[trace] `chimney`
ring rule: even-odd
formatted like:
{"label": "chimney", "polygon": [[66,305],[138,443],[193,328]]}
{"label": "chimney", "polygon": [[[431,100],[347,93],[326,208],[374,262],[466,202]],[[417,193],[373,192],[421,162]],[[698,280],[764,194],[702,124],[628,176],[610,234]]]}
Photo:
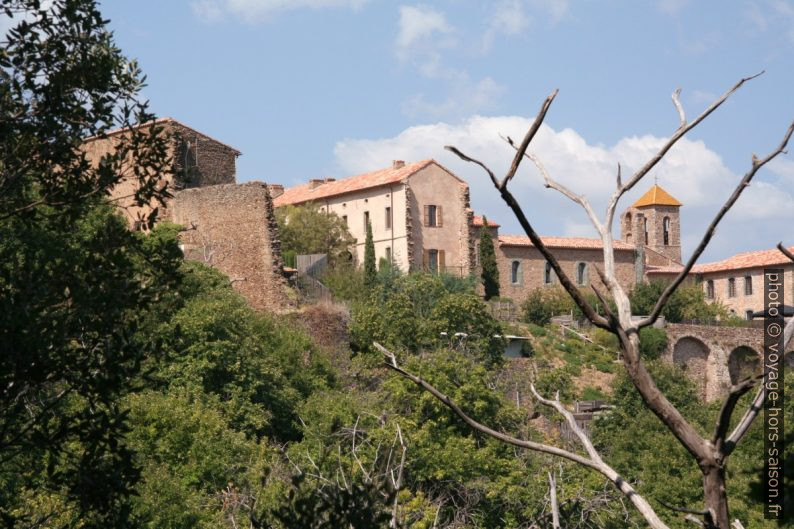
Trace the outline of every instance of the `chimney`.
{"label": "chimney", "polygon": [[310,179],[309,182],[309,187],[310,189],[314,189],[326,182],[325,181],[324,179]]}
{"label": "chimney", "polygon": [[393,160],[393,169],[400,169],[404,167],[406,165],[405,164],[404,160]]}
{"label": "chimney", "polygon": [[276,198],[284,193],[284,186],[281,184],[268,184],[267,187],[272,199]]}

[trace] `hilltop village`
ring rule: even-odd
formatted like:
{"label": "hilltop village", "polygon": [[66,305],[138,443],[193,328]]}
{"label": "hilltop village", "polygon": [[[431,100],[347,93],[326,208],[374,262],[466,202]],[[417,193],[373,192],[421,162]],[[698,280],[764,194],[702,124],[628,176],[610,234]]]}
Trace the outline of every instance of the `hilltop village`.
{"label": "hilltop village", "polygon": [[[410,161],[394,160],[391,166],[341,179],[313,179],[292,188],[276,182],[237,183],[236,159],[240,151],[169,117],[150,124],[162,127],[171,138],[171,153],[175,163],[172,173],[162,176],[175,193],[158,217],[185,226],[181,244],[186,257],[206,261],[233,279],[234,286],[255,308],[282,311],[294,305],[286,293],[287,285],[274,212],[275,207],[310,204],[343,219],[355,241],[354,262],[363,263],[366,225],[372,228],[376,260],[384,259],[403,272],[422,270],[465,276],[479,273],[478,242],[484,219],[471,209],[468,183],[434,160]],[[620,236],[614,244],[617,279],[627,291],[641,282],[672,279],[682,270],[680,202],[656,183],[620,215]],[[691,280],[701,284],[707,300],[723,304],[732,314],[749,320],[763,309],[763,268],[776,267],[785,269],[785,304],[794,306],[794,265],[776,249],[740,253],[718,262],[699,264],[692,269]],[[520,304],[532,289],[556,284],[555,273],[526,236],[500,233],[498,221],[488,221],[487,228],[494,239],[502,295]],[[599,238],[544,236],[542,240],[580,287],[601,283],[593,268],[602,264],[602,244]],[[129,205],[130,188],[122,183],[112,193],[133,229],[139,229],[148,210]],[[83,148],[94,161],[110,150],[121,130],[86,141]]]}

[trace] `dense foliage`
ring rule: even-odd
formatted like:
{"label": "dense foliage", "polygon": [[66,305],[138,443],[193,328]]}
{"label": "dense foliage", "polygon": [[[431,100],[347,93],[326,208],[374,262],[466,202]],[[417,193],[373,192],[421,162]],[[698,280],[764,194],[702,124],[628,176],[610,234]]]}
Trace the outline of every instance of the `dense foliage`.
{"label": "dense foliage", "polygon": [[349,232],[345,221],[333,212],[325,212],[315,205],[310,203],[302,205],[289,205],[277,208],[275,212],[282,252],[286,256],[313,254],[327,254],[331,263],[349,260],[351,246],[356,242]]}
{"label": "dense foliage", "polygon": [[476,358],[491,363],[499,362],[504,349],[501,327],[489,312],[487,307],[470,288],[470,282],[428,273],[417,273],[399,277],[375,290],[366,298],[353,304],[350,324],[351,342],[355,350],[370,351],[372,342],[376,341],[396,350],[415,354],[423,351],[446,347],[464,351]]}
{"label": "dense foliage", "polygon": [[[704,291],[699,285],[689,284],[683,284],[675,291],[663,309],[662,314],[667,321],[675,323],[683,321],[690,321],[711,322],[717,319],[728,317],[727,310],[718,303],[710,303],[706,301]],[[629,295],[633,313],[637,315],[645,315],[650,314],[667,285],[664,281],[654,281],[647,283],[639,283]]]}
{"label": "dense foliage", "polygon": [[377,281],[377,273],[375,252],[371,222],[367,222],[366,229],[364,253],[364,284],[367,289],[374,287]]}

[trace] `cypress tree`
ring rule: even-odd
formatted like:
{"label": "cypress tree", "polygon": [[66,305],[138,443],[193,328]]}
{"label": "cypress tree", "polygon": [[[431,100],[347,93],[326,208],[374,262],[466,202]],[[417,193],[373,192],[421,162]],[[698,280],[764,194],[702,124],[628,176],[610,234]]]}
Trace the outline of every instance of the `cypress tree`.
{"label": "cypress tree", "polygon": [[377,283],[377,274],[374,244],[371,223],[367,222],[366,231],[364,261],[364,282],[366,287],[371,288]]}
{"label": "cypress tree", "polygon": [[481,267],[481,277],[484,288],[484,298],[487,300],[499,296],[499,274],[496,260],[493,240],[490,232],[488,229],[487,219],[483,216],[483,226],[480,233],[479,255]]}

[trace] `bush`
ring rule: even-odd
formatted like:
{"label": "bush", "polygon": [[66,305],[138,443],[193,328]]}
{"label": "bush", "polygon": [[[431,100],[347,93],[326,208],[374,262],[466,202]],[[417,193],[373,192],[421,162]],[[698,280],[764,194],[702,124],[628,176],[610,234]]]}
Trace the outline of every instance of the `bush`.
{"label": "bush", "polygon": [[564,314],[568,314],[575,310],[575,304],[566,291],[559,287],[545,288],[537,288],[531,291],[521,306],[523,321],[540,325],[545,325],[549,323],[552,316]]}
{"label": "bush", "polygon": [[659,358],[667,346],[667,336],[664,330],[652,327],[647,327],[640,330],[640,353],[643,358],[650,360]]}
{"label": "bush", "polygon": [[[711,321],[724,318],[728,316],[726,309],[718,303],[708,303],[705,299],[705,295],[700,285],[681,285],[672,295],[662,311],[663,315],[667,321],[674,323],[686,320]],[[636,285],[630,295],[632,311],[635,315],[648,315],[668,284],[662,281],[654,281],[649,283],[643,283]]]}

